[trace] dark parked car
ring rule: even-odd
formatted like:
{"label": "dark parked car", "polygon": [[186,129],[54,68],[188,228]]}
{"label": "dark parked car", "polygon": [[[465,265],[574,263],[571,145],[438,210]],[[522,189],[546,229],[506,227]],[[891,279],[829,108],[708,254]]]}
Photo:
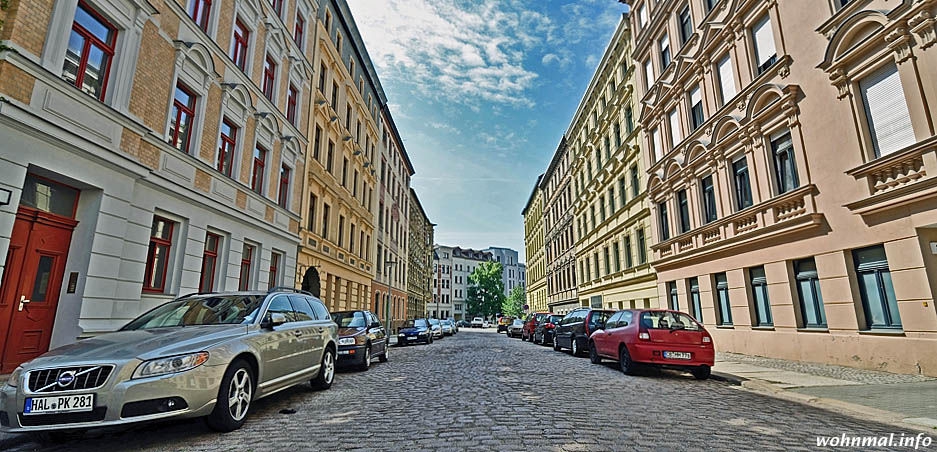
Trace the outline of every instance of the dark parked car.
{"label": "dark parked car", "polygon": [[522,332],[525,322],[521,319],[514,319],[512,323],[508,328],[506,332],[506,335],[511,338],[516,338],[522,336]]}
{"label": "dark parked car", "polygon": [[609,318],[604,326],[591,334],[589,346],[590,358],[596,365],[606,358],[618,361],[621,369],[625,374],[632,374],[641,365],[674,368],[689,371],[696,378],[701,380],[709,378],[714,361],[714,346],[710,335],[703,326],[687,314],[670,310],[624,310],[616,313]]}
{"label": "dark parked car", "polygon": [[533,337],[533,342],[542,345],[553,344],[554,340],[554,334],[556,325],[563,319],[564,315],[550,314],[539,321],[535,327]]}
{"label": "dark parked car", "polygon": [[554,350],[559,351],[565,348],[570,349],[573,356],[578,356],[587,349],[589,338],[592,332],[604,326],[605,322],[615,311],[607,310],[597,310],[589,308],[579,308],[568,313],[555,328],[554,346]]}
{"label": "dark parked car", "polygon": [[552,314],[552,313],[541,312],[539,313],[532,313],[528,315],[524,322],[524,326],[522,331],[521,338],[524,341],[533,341],[533,337],[536,326],[542,319]]}
{"label": "dark parked car", "polygon": [[338,363],[350,363],[364,370],[369,368],[372,357],[378,356],[381,362],[386,362],[388,358],[388,338],[385,330],[377,317],[369,311],[342,311],[332,313],[332,320],[339,326],[338,357]]}
{"label": "dark parked car", "polygon": [[460,320],[456,323],[457,327],[463,328],[467,328],[471,327],[471,323],[469,321],[465,320]]}
{"label": "dark parked car", "polygon": [[424,342],[430,345],[433,341],[433,333],[429,321],[424,318],[406,320],[399,330],[398,335],[398,346],[402,346],[414,343]]}

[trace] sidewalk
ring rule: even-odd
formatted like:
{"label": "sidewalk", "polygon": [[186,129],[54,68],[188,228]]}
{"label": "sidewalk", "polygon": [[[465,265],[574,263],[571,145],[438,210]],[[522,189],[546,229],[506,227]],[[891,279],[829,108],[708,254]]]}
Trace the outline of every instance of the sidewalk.
{"label": "sidewalk", "polygon": [[746,389],[769,394],[778,397],[895,425],[933,432],[937,429],[937,378],[914,375],[896,374],[838,366],[808,363],[729,353],[718,353],[713,372],[713,378],[734,383]]}

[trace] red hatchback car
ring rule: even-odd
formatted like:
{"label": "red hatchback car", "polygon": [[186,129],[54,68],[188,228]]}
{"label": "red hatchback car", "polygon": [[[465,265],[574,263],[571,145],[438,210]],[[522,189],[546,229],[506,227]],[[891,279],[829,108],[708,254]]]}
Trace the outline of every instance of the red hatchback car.
{"label": "red hatchback car", "polygon": [[525,321],[521,337],[523,341],[533,341],[534,334],[536,326],[540,321],[554,314],[547,312],[538,312],[536,313],[531,313],[525,320]]}
{"label": "red hatchback car", "polygon": [[616,313],[607,320],[604,327],[591,334],[589,342],[589,352],[592,363],[597,364],[606,359],[617,360],[623,373],[631,375],[641,365],[674,368],[689,371],[696,379],[703,380],[709,378],[715,355],[712,337],[701,324],[685,313],[669,310],[624,310]]}

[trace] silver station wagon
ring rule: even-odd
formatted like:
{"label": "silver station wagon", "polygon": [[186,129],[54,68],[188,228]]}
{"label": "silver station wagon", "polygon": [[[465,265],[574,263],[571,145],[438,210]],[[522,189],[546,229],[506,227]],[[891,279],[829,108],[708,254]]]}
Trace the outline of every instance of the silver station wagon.
{"label": "silver station wagon", "polygon": [[204,417],[210,428],[221,431],[235,430],[243,424],[253,401],[305,381],[320,389],[329,389],[334,378],[337,326],[320,300],[306,293],[274,289],[270,292],[238,292],[188,295],[162,305],[131,321],[119,331],[87,339],[53,350],[17,368],[0,391],[0,430],[11,432],[75,430],[140,422],[173,417]]}

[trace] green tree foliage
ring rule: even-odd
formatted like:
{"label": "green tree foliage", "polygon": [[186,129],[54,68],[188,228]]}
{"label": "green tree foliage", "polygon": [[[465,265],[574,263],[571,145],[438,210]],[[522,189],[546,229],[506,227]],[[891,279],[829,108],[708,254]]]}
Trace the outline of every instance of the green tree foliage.
{"label": "green tree foliage", "polygon": [[502,306],[502,313],[506,316],[517,318],[520,318],[524,313],[523,307],[526,300],[526,296],[524,287],[518,286],[511,290],[510,294],[505,300]]}
{"label": "green tree foliage", "polygon": [[491,317],[500,311],[505,300],[504,291],[504,286],[502,278],[503,266],[497,262],[484,262],[476,267],[474,271],[469,275],[469,285],[466,292],[468,312],[473,316],[480,316]]}

